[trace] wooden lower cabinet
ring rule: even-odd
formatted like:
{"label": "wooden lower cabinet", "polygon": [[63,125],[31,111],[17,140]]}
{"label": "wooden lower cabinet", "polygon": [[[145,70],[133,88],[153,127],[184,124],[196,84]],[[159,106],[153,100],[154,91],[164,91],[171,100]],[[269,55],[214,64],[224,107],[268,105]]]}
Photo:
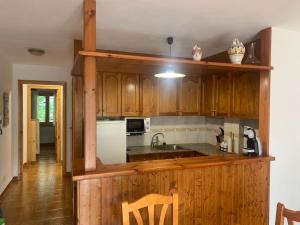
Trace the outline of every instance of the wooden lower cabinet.
{"label": "wooden lower cabinet", "polygon": [[[238,164],[238,160],[230,164],[211,166],[206,166],[199,168],[189,168],[177,170],[167,170],[147,172],[143,172],[137,171],[133,173],[124,175],[113,175],[107,174],[102,177],[94,178],[88,178],[77,181],[77,197],[78,225],[85,225],[89,224],[98,225],[106,225],[111,224],[118,225],[122,225],[122,201],[132,202],[148,194],[153,193],[168,195],[172,193],[178,193],[179,197],[179,225],[194,225],[201,224],[214,225],[218,224],[225,225],[247,225],[251,224],[260,225],[268,225],[269,211],[269,172],[270,162],[259,162],[259,160],[249,160]],[[172,218],[171,210],[169,209],[166,215],[165,224],[171,224]],[[145,211],[141,211],[141,216],[146,221],[149,214]],[[143,163],[144,168],[150,168],[151,165]],[[160,213],[155,213],[155,217],[158,221]],[[133,220],[131,224],[136,224]],[[139,168],[143,168],[141,164]]]}
{"label": "wooden lower cabinet", "polygon": [[144,116],[157,116],[158,114],[158,79],[156,78],[152,75],[141,75],[140,78],[140,105],[141,115]]}
{"label": "wooden lower cabinet", "polygon": [[140,96],[139,91],[140,91],[139,86],[139,74],[129,73],[123,73],[122,76],[122,116],[139,116],[140,114],[140,99],[139,101]]}
{"label": "wooden lower cabinet", "polygon": [[159,87],[158,93],[159,93],[158,101],[159,115],[165,116],[169,115],[170,116],[179,114],[178,113],[178,103],[177,80],[179,79],[169,79],[160,78],[158,79]]}
{"label": "wooden lower cabinet", "polygon": [[259,74],[247,73],[235,73],[232,77],[232,99],[231,116],[233,117],[251,119],[257,119],[259,111],[259,82],[260,84]]}
{"label": "wooden lower cabinet", "polygon": [[121,111],[121,74],[119,73],[108,72],[104,72],[103,75],[102,85],[103,93],[103,116],[121,116],[122,112]]}
{"label": "wooden lower cabinet", "polygon": [[179,97],[180,95],[179,102],[179,111],[180,115],[200,115],[200,99],[201,95],[200,91],[201,85],[200,86],[201,82],[200,76],[188,76],[179,81],[180,85],[179,86]]}

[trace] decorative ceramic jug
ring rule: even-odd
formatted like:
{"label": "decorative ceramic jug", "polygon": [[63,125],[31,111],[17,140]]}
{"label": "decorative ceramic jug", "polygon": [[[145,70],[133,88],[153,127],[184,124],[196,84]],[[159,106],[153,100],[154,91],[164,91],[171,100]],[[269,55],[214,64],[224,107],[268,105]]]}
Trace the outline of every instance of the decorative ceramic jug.
{"label": "decorative ceramic jug", "polygon": [[201,48],[196,45],[193,47],[192,56],[193,56],[193,60],[198,61],[200,61],[202,57],[202,52]]}
{"label": "decorative ceramic jug", "polygon": [[240,42],[237,38],[235,39],[234,39],[232,44],[230,48],[228,49],[228,53],[230,60],[233,64],[241,64],[243,58],[245,53],[245,48],[242,42]]}

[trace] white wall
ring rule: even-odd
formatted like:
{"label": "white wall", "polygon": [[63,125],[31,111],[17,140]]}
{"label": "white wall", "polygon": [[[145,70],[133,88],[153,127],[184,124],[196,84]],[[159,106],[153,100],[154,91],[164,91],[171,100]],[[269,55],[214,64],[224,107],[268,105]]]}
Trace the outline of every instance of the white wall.
{"label": "white wall", "polygon": [[[50,81],[66,81],[67,83],[67,128],[66,126],[67,134],[67,138],[66,136],[67,144],[67,158],[66,162],[67,166],[67,171],[71,171],[71,167],[72,141],[71,137],[72,115],[72,85],[70,71],[71,73],[71,66],[65,67],[42,66],[40,65],[33,65],[13,64],[13,85],[12,89],[13,93],[12,101],[12,105],[13,115],[12,113],[13,121],[12,127],[13,136],[17,138],[18,132],[18,80],[27,80]],[[17,175],[19,170],[18,165],[18,139],[16,138],[13,143],[13,166],[13,174]]]}
{"label": "white wall", "polygon": [[10,94],[9,112],[10,116],[9,120],[9,125],[3,128],[3,133],[0,137],[0,195],[9,183],[13,177],[12,172],[12,146],[11,148],[12,140],[12,120],[11,116],[12,112],[11,107],[11,86],[12,78],[11,80],[12,69],[10,63],[4,59],[0,57],[0,112],[3,113],[3,92],[9,92]]}
{"label": "white wall", "polygon": [[271,91],[270,126],[270,154],[276,157],[275,161],[271,163],[270,209],[270,225],[275,224],[275,214],[277,202],[281,202],[291,209],[300,210],[300,178],[299,174],[300,168],[300,147],[299,143],[300,111],[300,105],[299,101],[300,91],[300,69],[299,65],[300,55],[300,33],[277,28],[273,28],[272,37],[272,64],[274,68],[271,75]]}

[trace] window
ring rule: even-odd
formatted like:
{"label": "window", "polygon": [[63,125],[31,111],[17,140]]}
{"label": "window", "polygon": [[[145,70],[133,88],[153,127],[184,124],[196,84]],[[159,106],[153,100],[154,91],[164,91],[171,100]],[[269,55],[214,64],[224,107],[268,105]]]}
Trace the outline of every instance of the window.
{"label": "window", "polygon": [[41,123],[54,123],[55,121],[55,96],[44,95],[40,95],[38,96],[37,97],[37,118],[40,122]]}

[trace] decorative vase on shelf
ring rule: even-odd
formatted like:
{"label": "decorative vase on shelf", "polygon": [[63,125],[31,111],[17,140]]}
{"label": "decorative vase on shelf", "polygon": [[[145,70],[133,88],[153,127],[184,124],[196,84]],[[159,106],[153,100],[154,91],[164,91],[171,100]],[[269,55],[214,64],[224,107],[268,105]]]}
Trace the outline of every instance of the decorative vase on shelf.
{"label": "decorative vase on shelf", "polygon": [[259,64],[261,63],[255,55],[255,44],[257,43],[253,42],[252,42],[249,47],[248,51],[248,55],[244,63],[247,64]]}
{"label": "decorative vase on shelf", "polygon": [[242,42],[240,42],[237,38],[235,39],[234,39],[232,44],[230,48],[228,49],[228,53],[230,60],[233,64],[241,64],[243,58],[245,53],[245,48]]}
{"label": "decorative vase on shelf", "polygon": [[202,52],[201,48],[196,45],[193,47],[192,56],[193,56],[193,60],[198,61],[200,61],[202,57]]}

